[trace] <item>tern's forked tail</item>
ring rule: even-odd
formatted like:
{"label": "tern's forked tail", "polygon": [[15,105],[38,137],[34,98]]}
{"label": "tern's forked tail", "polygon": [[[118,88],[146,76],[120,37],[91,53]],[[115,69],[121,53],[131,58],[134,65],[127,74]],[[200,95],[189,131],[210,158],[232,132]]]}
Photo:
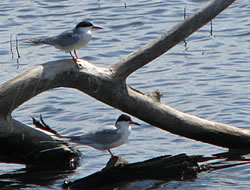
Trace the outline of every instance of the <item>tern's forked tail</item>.
{"label": "tern's forked tail", "polygon": [[59,138],[61,137],[57,132],[49,127],[44,121],[42,117],[42,115],[40,115],[40,121],[42,122],[40,122],[34,118],[32,116],[33,123],[35,126],[36,127],[44,131],[45,132],[47,132],[54,136],[55,136]]}
{"label": "tern's forked tail", "polygon": [[49,43],[47,39],[33,39],[31,40],[26,40],[25,43],[33,45],[50,44]]}

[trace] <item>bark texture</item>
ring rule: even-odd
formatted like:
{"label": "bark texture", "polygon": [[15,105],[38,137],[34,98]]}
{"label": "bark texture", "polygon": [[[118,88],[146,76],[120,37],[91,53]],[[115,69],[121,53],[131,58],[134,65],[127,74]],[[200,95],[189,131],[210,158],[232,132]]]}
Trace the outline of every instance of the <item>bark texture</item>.
{"label": "bark texture", "polygon": [[130,164],[118,157],[113,158],[108,162],[112,162],[116,165],[112,167],[105,168],[101,171],[93,174],[84,178],[71,182],[66,183],[65,187],[69,189],[83,189],[87,190],[89,189],[104,190],[113,189],[119,186],[129,184],[129,183],[141,180],[159,180],[163,181],[176,180],[181,180],[194,179],[199,171],[199,167],[197,163],[192,159],[184,154],[182,154],[175,156],[163,156],[149,160],[141,162]]}

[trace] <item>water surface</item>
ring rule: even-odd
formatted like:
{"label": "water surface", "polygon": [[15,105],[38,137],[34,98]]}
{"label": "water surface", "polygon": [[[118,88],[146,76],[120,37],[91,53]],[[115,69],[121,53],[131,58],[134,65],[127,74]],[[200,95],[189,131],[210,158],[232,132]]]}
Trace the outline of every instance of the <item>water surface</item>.
{"label": "water surface", "polygon": [[[26,39],[47,37],[71,28],[84,19],[104,28],[103,30],[93,32],[93,39],[88,46],[78,51],[79,55],[100,66],[108,66],[115,63],[125,56],[146,44],[183,20],[183,11],[186,6],[188,16],[207,3],[207,1],[187,0],[178,1],[174,0],[169,1],[159,0],[150,1],[140,0],[121,1],[113,0],[100,1],[56,0],[2,0],[0,4],[0,14],[1,18],[0,27],[0,53],[1,57],[0,82],[3,83],[33,66],[51,61],[71,58],[68,54],[49,46],[27,46],[21,42]],[[213,20],[213,35],[210,34],[210,23],[186,39],[187,45],[181,43],[156,60],[135,72],[128,78],[128,84],[145,93],[158,89],[163,93],[162,101],[167,104],[179,110],[204,118],[249,129],[250,119],[250,68],[248,64],[250,60],[250,34],[249,30],[250,24],[249,15],[250,9],[249,0],[236,2]],[[76,90],[60,88],[41,94],[19,107],[13,114],[14,118],[26,124],[32,124],[31,116],[38,118],[41,113],[50,126],[61,134],[73,134],[91,131],[99,128],[103,125],[113,124],[121,112],[102,103]],[[114,153],[125,158],[130,162],[135,162],[166,154],[173,154],[185,153],[189,155],[209,155],[227,150],[218,147],[180,137],[161,130],[133,118],[143,126],[134,128],[127,144],[113,150]],[[81,161],[81,166],[71,173],[60,173],[59,177],[49,182],[40,175],[36,173],[20,178],[0,181],[12,187],[20,186],[24,189],[58,189],[65,179],[73,180],[93,173],[103,168],[109,158],[109,152],[101,152],[85,146],[78,147],[85,156]],[[250,184],[249,164],[236,167],[199,174],[197,179],[190,181],[162,183],[158,185],[156,189],[247,189]],[[22,172],[23,165],[1,164],[0,174],[17,174]],[[21,58],[17,61],[17,55],[14,48],[13,57],[10,50],[10,35],[15,42],[16,35],[20,41],[19,48]],[[39,180],[26,180],[32,176],[39,176]],[[155,183],[147,182],[147,187],[153,187]],[[146,188],[137,184],[136,189]]]}

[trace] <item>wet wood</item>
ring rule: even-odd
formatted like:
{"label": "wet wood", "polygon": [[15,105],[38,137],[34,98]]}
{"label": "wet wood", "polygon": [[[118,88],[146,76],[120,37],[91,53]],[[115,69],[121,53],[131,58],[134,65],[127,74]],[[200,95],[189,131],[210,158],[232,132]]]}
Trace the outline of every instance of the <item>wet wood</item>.
{"label": "wet wood", "polygon": [[0,148],[1,152],[0,157],[0,162],[14,163],[25,164],[29,167],[51,168],[64,169],[72,169],[76,168],[81,157],[81,153],[77,150],[70,147],[66,144],[53,143],[53,138],[42,130],[39,130],[30,126],[27,126],[13,119],[7,117],[6,120],[1,117],[1,125],[0,129],[1,133],[0,140]]}
{"label": "wet wood", "polygon": [[[184,180],[196,178],[199,168],[198,164],[191,158],[184,154],[181,154],[176,156],[163,156],[137,163],[129,164],[122,158],[118,157],[111,158],[108,164],[109,166],[105,168],[101,171],[93,174],[82,179],[77,180],[73,182],[69,182],[65,183],[65,187],[72,189],[86,189],[84,190],[93,189],[100,189],[104,190],[106,189],[110,189],[133,182],[141,180],[159,180],[163,181],[176,180]],[[113,166],[109,165],[112,161]]]}
{"label": "wet wood", "polygon": [[[0,156],[22,163],[29,163],[30,159],[19,157],[16,155],[29,155],[29,153],[37,152],[41,153],[45,150],[51,150],[62,147],[58,144],[49,143],[45,145],[40,141],[53,140],[50,135],[40,130],[32,128],[13,119],[11,115],[12,111],[25,102],[37,95],[50,89],[61,87],[75,88],[115,108],[132,115],[152,125],[175,134],[215,145],[232,149],[249,149],[250,145],[250,131],[219,123],[199,118],[179,111],[167,105],[160,101],[161,94],[157,92],[145,94],[130,87],[126,84],[126,78],[135,71],[161,55],[208,22],[231,4],[233,0],[216,0],[208,2],[209,4],[195,13],[149,44],[107,68],[97,66],[85,61],[80,62],[82,69],[79,69],[72,60],[63,60],[51,62],[32,68],[5,83],[0,86],[0,138],[2,138],[0,148],[10,147],[10,151],[6,151]],[[67,147],[65,151],[71,152]],[[55,157],[59,157],[56,152]],[[24,138],[26,143],[24,144]]]}

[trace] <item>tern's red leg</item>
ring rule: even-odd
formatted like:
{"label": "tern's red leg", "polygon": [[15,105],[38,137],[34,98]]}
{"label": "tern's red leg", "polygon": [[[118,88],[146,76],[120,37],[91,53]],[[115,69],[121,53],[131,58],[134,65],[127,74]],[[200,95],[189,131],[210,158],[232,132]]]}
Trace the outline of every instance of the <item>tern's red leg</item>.
{"label": "tern's red leg", "polygon": [[[76,50],[74,50],[74,55],[75,53],[76,58],[73,56],[71,52],[69,52],[73,60],[77,65],[81,70],[83,67],[80,62],[79,64],[78,61],[79,60],[78,56],[76,52]],[[112,155],[113,155],[110,151],[112,157]]]}
{"label": "tern's red leg", "polygon": [[77,60],[78,58],[78,56],[75,49],[74,52],[74,53],[76,57]]}
{"label": "tern's red leg", "polygon": [[111,155],[111,157],[114,157],[113,153],[108,149],[108,151]]}
{"label": "tern's red leg", "polygon": [[73,60],[74,59],[75,59],[71,52],[69,52]]}
{"label": "tern's red leg", "polygon": [[79,65],[77,63],[77,59],[79,58],[75,58],[72,54],[73,53],[69,52],[73,60],[77,65],[79,68]]}

